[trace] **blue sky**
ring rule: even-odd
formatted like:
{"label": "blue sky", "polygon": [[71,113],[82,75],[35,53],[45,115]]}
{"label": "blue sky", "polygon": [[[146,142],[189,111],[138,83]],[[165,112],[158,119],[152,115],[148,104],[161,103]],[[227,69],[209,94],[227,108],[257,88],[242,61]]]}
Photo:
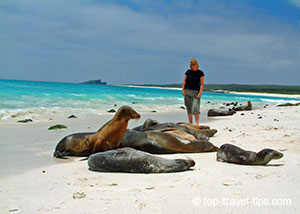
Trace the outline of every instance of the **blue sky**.
{"label": "blue sky", "polygon": [[79,82],[92,79],[101,79],[111,84],[138,83],[142,84],[153,83],[160,84],[181,83],[184,77],[184,73],[189,66],[189,61],[191,57],[198,59],[201,69],[206,73],[205,83],[223,83],[300,85],[300,0],[194,0],[143,0],[115,0],[109,1],[101,0],[28,0],[24,1],[14,0],[0,0],[0,79],[12,79],[46,81],[73,82]]}

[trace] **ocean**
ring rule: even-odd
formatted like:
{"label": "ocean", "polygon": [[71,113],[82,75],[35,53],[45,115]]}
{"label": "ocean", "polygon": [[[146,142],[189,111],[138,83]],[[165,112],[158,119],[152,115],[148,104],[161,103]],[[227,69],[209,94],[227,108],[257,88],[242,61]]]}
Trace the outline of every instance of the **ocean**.
{"label": "ocean", "polygon": [[[65,118],[72,114],[77,115],[104,114],[111,109],[117,110],[121,105],[130,105],[140,113],[153,111],[162,112],[180,110],[184,100],[180,90],[174,89],[155,88],[106,85],[96,85],[69,83],[48,82],[9,80],[0,80],[0,122],[9,120],[14,118],[23,119],[25,118],[39,120],[47,120],[57,118]],[[279,97],[244,95],[223,93],[207,92],[203,92],[201,100],[201,109],[207,109],[217,105],[230,102],[238,102],[245,105],[248,100],[260,106],[267,104],[275,104],[287,102],[300,102],[300,99]]]}

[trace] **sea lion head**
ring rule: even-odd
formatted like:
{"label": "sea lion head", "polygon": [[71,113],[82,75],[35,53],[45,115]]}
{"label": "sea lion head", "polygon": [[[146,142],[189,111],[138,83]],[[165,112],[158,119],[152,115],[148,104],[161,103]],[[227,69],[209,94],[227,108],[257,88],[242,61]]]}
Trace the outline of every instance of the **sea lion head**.
{"label": "sea lion head", "polygon": [[275,150],[269,149],[264,149],[262,150],[256,155],[257,159],[262,160],[266,163],[267,163],[273,159],[279,159],[283,157],[284,156],[283,153],[279,152]]}
{"label": "sea lion head", "polygon": [[143,125],[143,129],[147,129],[148,128],[159,124],[159,122],[155,120],[149,119],[147,119]]}
{"label": "sea lion head", "polygon": [[134,119],[138,119],[142,116],[140,114],[135,111],[132,107],[128,106],[123,106],[119,108],[116,114],[117,115],[120,117],[124,117],[128,120]]}
{"label": "sea lion head", "polygon": [[175,159],[177,165],[178,164],[180,167],[185,168],[189,168],[195,166],[195,161],[191,159],[186,159],[188,160],[184,159]]}

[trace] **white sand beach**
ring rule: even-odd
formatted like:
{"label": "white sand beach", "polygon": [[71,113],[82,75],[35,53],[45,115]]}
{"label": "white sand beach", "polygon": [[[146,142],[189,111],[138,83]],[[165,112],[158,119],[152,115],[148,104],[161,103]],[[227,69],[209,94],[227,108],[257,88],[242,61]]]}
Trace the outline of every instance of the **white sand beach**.
{"label": "white sand beach", "polygon": [[[1,174],[0,181],[0,213],[127,213],[281,213],[300,213],[300,181],[300,107],[283,107],[267,106],[269,107],[246,112],[241,112],[229,117],[211,118],[202,123],[218,130],[217,134],[209,140],[214,144],[220,146],[225,143],[235,144],[247,150],[258,151],[265,148],[271,148],[285,153],[283,159],[271,161],[268,166],[246,166],[217,162],[215,153],[206,153],[159,155],[166,158],[183,158],[188,157],[194,159],[196,163],[192,170],[176,173],[152,174],[111,173],[92,172],[88,170],[87,161],[80,161],[81,158],[73,158],[66,160],[59,160],[52,157],[55,146],[61,138],[71,133],[80,132],[95,131],[113,116],[112,114],[93,116],[83,118],[35,122],[25,124],[11,123],[0,123],[0,165]],[[177,112],[142,114],[142,118],[138,122],[130,121],[129,128],[142,124],[146,119],[151,118],[163,122],[172,122],[187,121],[186,112],[182,110]],[[55,131],[46,130],[53,124],[65,124],[69,128]]]}

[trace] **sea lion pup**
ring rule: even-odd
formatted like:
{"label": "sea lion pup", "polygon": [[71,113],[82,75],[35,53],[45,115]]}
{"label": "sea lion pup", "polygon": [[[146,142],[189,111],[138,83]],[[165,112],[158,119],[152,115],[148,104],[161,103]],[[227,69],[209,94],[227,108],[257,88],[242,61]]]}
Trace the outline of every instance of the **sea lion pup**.
{"label": "sea lion pup", "polygon": [[89,169],[93,171],[108,172],[119,172],[142,173],[164,173],[184,171],[195,165],[194,161],[190,159],[166,159],[152,155],[148,153],[140,151],[130,148],[123,148],[115,150],[111,150],[104,152],[98,153],[91,155],[88,159],[88,163]]}
{"label": "sea lion pup", "polygon": [[168,133],[152,131],[141,132],[133,130],[127,130],[121,142],[120,147],[130,147],[139,150],[155,154],[163,154],[186,153],[210,152],[214,152],[218,150],[218,147],[214,146],[213,144],[206,140],[191,140],[183,139],[179,136],[174,133]]}
{"label": "sea lion pup", "polygon": [[250,101],[248,101],[247,104],[248,105],[236,107],[233,107],[233,110],[238,111],[248,111],[252,110],[252,105]]}
{"label": "sea lion pup", "polygon": [[63,138],[57,145],[54,153],[54,157],[61,158],[68,155],[71,156],[89,156],[89,155],[97,152],[101,152],[115,148],[116,148],[120,145],[122,137],[123,137],[127,129],[128,123],[130,119],[139,119],[140,115],[132,108],[128,106],[121,106],[118,110],[112,119],[104,125],[95,133],[80,133],[69,135]]}
{"label": "sea lion pup", "polygon": [[223,144],[219,149],[217,153],[217,161],[233,163],[239,164],[250,165],[265,165],[273,159],[279,159],[283,157],[283,154],[277,151],[270,149],[264,149],[257,153],[252,151],[247,151],[240,148],[234,145],[230,144]]}

